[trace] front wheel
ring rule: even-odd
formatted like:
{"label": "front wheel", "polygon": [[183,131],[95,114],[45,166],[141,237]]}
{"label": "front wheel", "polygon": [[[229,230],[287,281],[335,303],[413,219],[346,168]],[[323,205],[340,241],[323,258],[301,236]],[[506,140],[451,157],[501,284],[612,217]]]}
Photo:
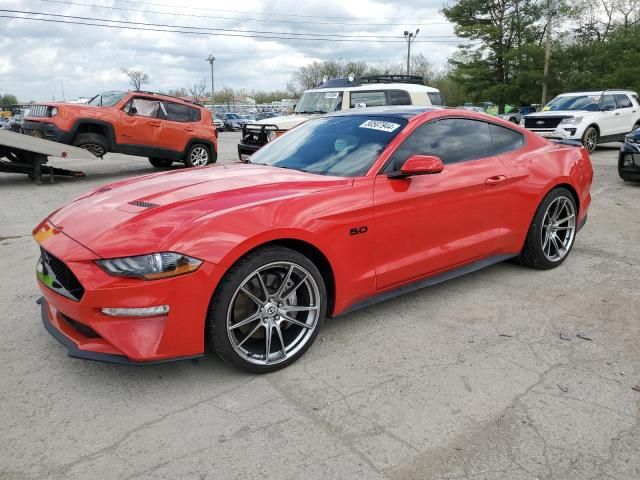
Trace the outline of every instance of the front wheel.
{"label": "front wheel", "polygon": [[76,136],[73,141],[73,145],[89,151],[97,157],[103,157],[107,153],[109,144],[107,138],[100,134],[94,133],[81,133]]}
{"label": "front wheel", "polygon": [[315,340],[325,317],[327,306],[326,288],[322,277],[316,266],[305,256],[294,250],[277,245],[257,250],[237,262],[223,277],[212,299],[208,314],[208,330],[210,343],[217,354],[230,364],[255,373],[270,372],[287,366],[302,356]]}
{"label": "front wheel", "polygon": [[521,263],[534,268],[543,269],[552,269],[563,263],[572,248],[577,230],[577,209],[575,200],[571,192],[565,188],[561,187],[553,190],[544,198],[535,214],[525,241],[525,245],[520,257]]}
{"label": "front wheel", "polygon": [[599,137],[598,131],[595,127],[591,126],[584,131],[581,141],[586,150],[587,149],[589,153],[593,153],[596,149],[598,143]]}
{"label": "front wheel", "polygon": [[197,167],[209,165],[211,163],[213,163],[211,159],[211,154],[209,149],[206,145],[200,144],[194,144],[189,150],[185,159],[185,163],[187,167]]}

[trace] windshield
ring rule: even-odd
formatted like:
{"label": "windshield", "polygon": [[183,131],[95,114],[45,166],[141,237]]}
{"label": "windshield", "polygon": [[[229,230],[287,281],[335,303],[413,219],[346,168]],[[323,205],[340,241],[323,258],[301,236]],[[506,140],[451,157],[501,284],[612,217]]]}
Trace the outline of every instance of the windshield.
{"label": "windshield", "polygon": [[240,115],[231,113],[225,114],[225,116],[228,119],[243,119]]}
{"label": "windshield", "polygon": [[258,150],[251,158],[251,163],[298,170],[318,174],[351,177],[365,174],[392,139],[400,132],[407,123],[404,119],[373,116],[359,116],[350,116],[321,118],[306,122]]}
{"label": "windshield", "polygon": [[126,93],[124,92],[110,91],[112,92],[104,92],[97,95],[92,98],[87,104],[89,105],[110,107],[115,105],[117,103],[124,97]]}
{"label": "windshield", "polygon": [[543,109],[543,111],[570,110],[575,110],[598,111],[599,109],[600,95],[581,95],[577,96],[559,96],[550,101]]}
{"label": "windshield", "polygon": [[326,92],[305,92],[300,99],[296,106],[295,113],[318,113],[322,114],[341,110],[343,92],[335,91],[330,91]]}

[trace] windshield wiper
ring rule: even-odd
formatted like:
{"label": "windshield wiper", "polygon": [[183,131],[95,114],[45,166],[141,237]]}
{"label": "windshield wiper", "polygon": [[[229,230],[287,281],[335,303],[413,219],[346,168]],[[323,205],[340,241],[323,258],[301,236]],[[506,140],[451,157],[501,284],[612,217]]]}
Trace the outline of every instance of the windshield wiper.
{"label": "windshield wiper", "polygon": [[295,113],[304,114],[323,114],[327,113],[327,112],[319,110],[314,110],[316,111],[300,111]]}

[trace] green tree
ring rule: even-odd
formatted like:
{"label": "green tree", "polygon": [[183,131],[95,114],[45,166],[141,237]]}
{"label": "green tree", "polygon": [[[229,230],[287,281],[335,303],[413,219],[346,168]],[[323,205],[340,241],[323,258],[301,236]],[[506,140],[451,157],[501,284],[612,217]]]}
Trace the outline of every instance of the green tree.
{"label": "green tree", "polygon": [[504,111],[504,105],[514,97],[530,97],[530,91],[522,92],[523,87],[535,85],[538,79],[537,64],[543,31],[540,20],[543,16],[545,3],[540,0],[460,0],[442,10],[447,19],[454,23],[454,30],[457,35],[472,42],[459,47],[458,52],[449,60],[454,69],[451,75],[473,101],[483,101],[490,100],[498,103],[500,112]]}
{"label": "green tree", "polygon": [[7,94],[0,96],[0,103],[3,107],[18,104],[18,100],[16,96],[12,94]]}

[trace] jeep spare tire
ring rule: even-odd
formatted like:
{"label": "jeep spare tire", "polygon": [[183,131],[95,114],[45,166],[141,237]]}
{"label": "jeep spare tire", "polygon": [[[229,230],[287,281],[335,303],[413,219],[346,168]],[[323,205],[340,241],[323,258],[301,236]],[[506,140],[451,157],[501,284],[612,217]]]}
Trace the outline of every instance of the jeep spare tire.
{"label": "jeep spare tire", "polygon": [[103,135],[95,133],[81,133],[75,137],[72,143],[75,146],[88,150],[97,157],[102,157],[108,152],[108,141]]}

